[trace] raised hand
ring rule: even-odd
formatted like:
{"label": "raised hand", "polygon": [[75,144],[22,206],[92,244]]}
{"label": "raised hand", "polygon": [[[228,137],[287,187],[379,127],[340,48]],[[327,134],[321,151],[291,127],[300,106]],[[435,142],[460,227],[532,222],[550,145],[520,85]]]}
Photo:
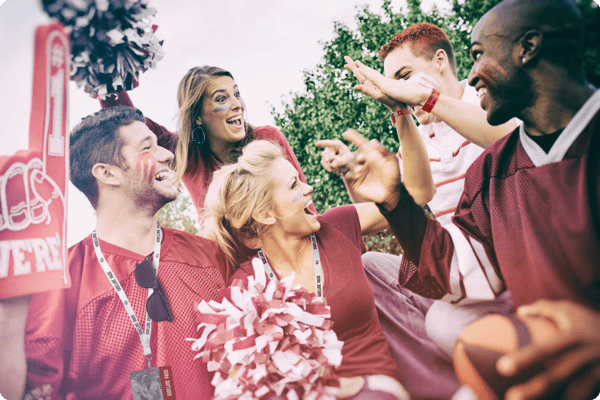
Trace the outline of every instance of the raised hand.
{"label": "raised hand", "polygon": [[397,189],[401,182],[398,160],[395,154],[391,152],[381,145],[378,140],[374,140],[369,141],[352,128],[342,134],[345,139],[356,145],[358,149],[355,153],[356,157],[356,161],[351,171],[345,175],[346,184],[357,194],[369,201],[382,204],[389,210],[393,209],[398,200],[398,193]]}
{"label": "raised hand", "polygon": [[325,170],[344,176],[351,172],[354,167],[355,161],[355,155],[344,143],[339,140],[322,140],[316,142],[315,146],[326,149],[322,153],[321,164]]}
{"label": "raised hand", "polygon": [[344,67],[345,68],[353,72],[354,77],[359,81],[359,85],[355,86],[355,89],[379,102],[384,105],[393,112],[398,110],[407,108],[406,104],[399,102],[385,94],[382,91],[379,87],[370,80],[366,79],[359,71],[354,61],[348,56],[343,57],[347,63]]}
{"label": "raised hand", "polygon": [[412,81],[412,78],[407,81],[387,78],[377,71],[363,64],[359,61],[355,61],[354,65],[356,69],[356,73],[364,78],[363,82],[354,88],[363,93],[368,94],[371,90],[369,86],[375,86],[385,95],[397,102],[404,103],[412,108],[423,105],[431,93],[431,88],[436,86],[430,77],[426,80],[424,76],[417,80]]}
{"label": "raised hand", "polygon": [[[517,376],[536,365],[542,365],[546,368],[540,368],[541,372],[524,383],[511,387],[506,394],[506,399],[534,399],[547,398],[582,399],[595,398],[600,392],[600,312],[570,301],[561,301],[541,300],[531,305],[521,307],[516,311],[521,315],[534,315],[549,318],[557,324],[560,333],[557,338],[543,345],[531,345],[502,357],[497,364],[498,372],[505,376]],[[561,396],[557,395],[564,389]]]}

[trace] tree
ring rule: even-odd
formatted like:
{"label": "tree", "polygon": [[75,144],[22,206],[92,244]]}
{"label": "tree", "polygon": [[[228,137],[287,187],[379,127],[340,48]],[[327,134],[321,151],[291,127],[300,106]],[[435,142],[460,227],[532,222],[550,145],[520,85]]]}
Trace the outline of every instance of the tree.
{"label": "tree", "polygon": [[[305,89],[299,93],[290,93],[291,99],[283,104],[283,111],[279,112],[272,108],[272,113],[277,124],[288,140],[296,155],[308,181],[314,187],[313,198],[317,210],[323,212],[335,206],[350,202],[341,178],[324,170],[320,165],[320,151],[313,145],[317,140],[337,138],[348,128],[354,128],[370,139],[376,138],[389,149],[397,149],[399,145],[395,130],[389,121],[389,112],[385,107],[353,90],[356,81],[350,72],[343,68],[345,62],[343,57],[347,55],[377,70],[383,71],[383,63],[377,59],[377,51],[396,34],[414,23],[430,22],[444,29],[454,46],[458,79],[466,79],[473,63],[469,53],[470,35],[475,25],[482,15],[495,5],[500,0],[473,0],[463,1],[453,0],[450,13],[442,14],[435,6],[429,13],[422,12],[418,0],[407,0],[407,5],[396,12],[392,10],[390,0],[385,0],[379,13],[371,12],[368,6],[357,7],[357,29],[353,30],[343,23],[334,22],[334,39],[323,43],[324,58],[314,69],[303,71]],[[579,3],[587,22],[586,71],[589,79],[597,85],[600,77],[600,56],[597,49],[599,10],[592,7],[591,0],[586,0]],[[367,246],[380,251],[397,252],[394,242],[386,234],[366,238]]]}
{"label": "tree", "polygon": [[190,196],[185,186],[181,185],[181,189],[179,195],[175,201],[169,203],[160,209],[156,216],[161,225],[167,227],[180,230],[194,234],[198,234],[198,229],[199,225],[197,219],[197,213],[193,204]]}

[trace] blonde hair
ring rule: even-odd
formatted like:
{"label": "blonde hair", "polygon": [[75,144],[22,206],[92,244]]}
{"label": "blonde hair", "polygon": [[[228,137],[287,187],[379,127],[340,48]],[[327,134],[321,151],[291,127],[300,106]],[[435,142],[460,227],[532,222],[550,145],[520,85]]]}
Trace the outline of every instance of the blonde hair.
{"label": "blonde hair", "polygon": [[268,140],[256,140],[244,147],[236,163],[223,166],[215,172],[205,198],[204,210],[201,216],[202,236],[217,242],[230,260],[235,263],[235,256],[239,241],[252,248],[256,248],[260,232],[264,232],[268,225],[260,221],[273,206],[273,193],[274,187],[271,174],[274,161],[284,156],[283,150],[279,144]]}
{"label": "blonde hair", "polygon": [[[179,111],[178,141],[175,152],[176,166],[175,182],[179,183],[186,170],[190,168],[195,169],[200,158],[207,160],[210,154],[210,149],[206,136],[203,143],[199,145],[192,143],[194,129],[198,127],[196,122],[202,110],[202,103],[204,94],[211,80],[220,77],[228,77],[234,79],[231,73],[218,67],[208,66],[190,68],[179,84],[177,96]],[[236,160],[240,153],[240,149],[255,138],[255,133],[253,127],[245,122],[246,137],[237,143],[232,153],[232,158]]]}

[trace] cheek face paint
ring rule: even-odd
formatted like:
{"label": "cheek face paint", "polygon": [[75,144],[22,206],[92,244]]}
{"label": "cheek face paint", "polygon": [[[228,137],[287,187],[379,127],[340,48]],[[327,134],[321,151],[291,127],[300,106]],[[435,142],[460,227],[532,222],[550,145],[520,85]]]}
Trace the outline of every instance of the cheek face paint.
{"label": "cheek face paint", "polygon": [[484,82],[486,86],[492,86],[497,83],[503,78],[505,79],[508,78],[508,74],[506,72],[498,63],[493,60],[489,60],[482,63],[478,64],[476,71],[476,75]]}
{"label": "cheek face paint", "polygon": [[136,163],[138,173],[141,178],[144,182],[152,183],[155,173],[156,159],[154,155],[146,152],[141,154],[137,158],[137,165]]}
{"label": "cheek face paint", "polygon": [[302,197],[302,193],[299,191],[298,191],[292,200],[292,202],[295,202],[299,201]]}
{"label": "cheek face paint", "polygon": [[219,112],[226,111],[230,108],[229,107],[225,105],[222,105],[217,107],[212,111],[215,113]]}

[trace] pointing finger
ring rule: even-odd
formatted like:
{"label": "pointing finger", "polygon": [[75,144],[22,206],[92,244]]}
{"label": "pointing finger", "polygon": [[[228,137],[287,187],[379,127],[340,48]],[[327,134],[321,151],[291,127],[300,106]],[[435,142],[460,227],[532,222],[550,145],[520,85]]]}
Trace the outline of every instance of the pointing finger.
{"label": "pointing finger", "polygon": [[368,140],[361,135],[360,133],[353,129],[348,129],[348,130],[344,132],[342,136],[347,140],[355,145],[360,149],[364,145],[368,144]]}
{"label": "pointing finger", "polygon": [[318,147],[327,149],[328,148],[332,148],[336,150],[343,144],[341,141],[337,140],[320,140],[315,143],[315,146]]}

